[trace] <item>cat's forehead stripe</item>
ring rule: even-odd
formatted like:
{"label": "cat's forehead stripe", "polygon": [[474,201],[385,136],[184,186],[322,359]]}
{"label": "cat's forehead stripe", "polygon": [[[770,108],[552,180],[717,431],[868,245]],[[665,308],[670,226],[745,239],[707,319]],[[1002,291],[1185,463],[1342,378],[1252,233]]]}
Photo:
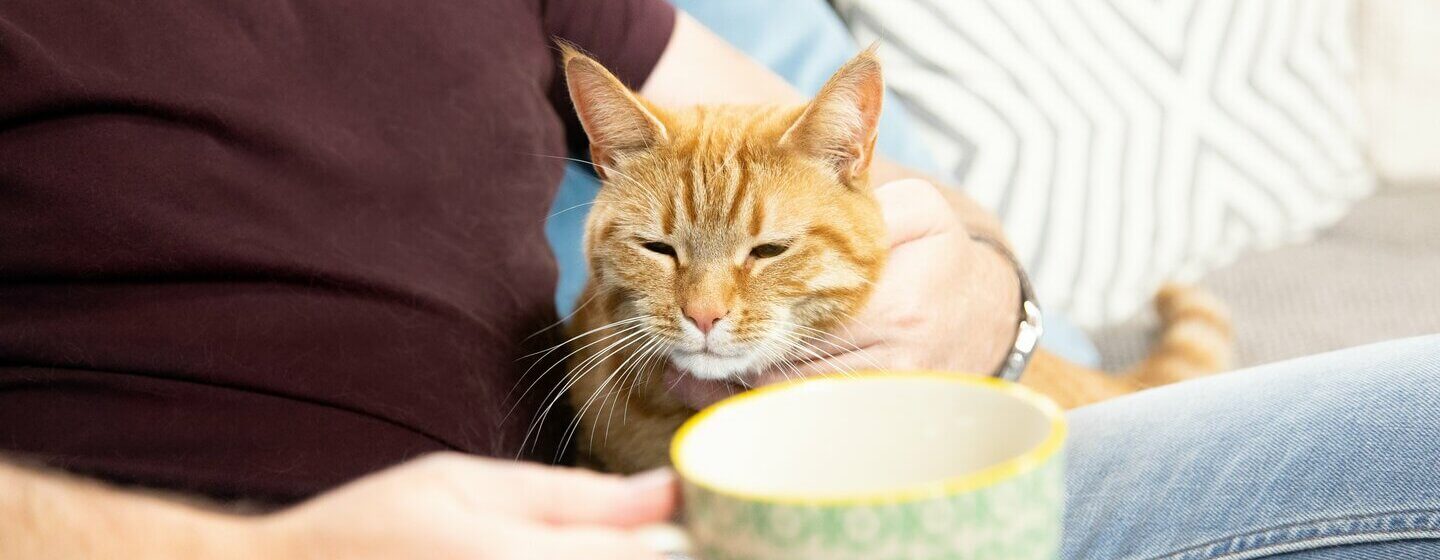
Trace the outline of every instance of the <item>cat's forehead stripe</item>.
{"label": "cat's forehead stripe", "polygon": [[763,226],[765,211],[764,200],[757,198],[751,205],[751,210],[749,228],[749,232],[752,237],[759,236]]}
{"label": "cat's forehead stripe", "polygon": [[846,260],[863,263],[866,259],[861,259],[847,237],[839,231],[829,225],[821,224],[815,224],[810,227],[808,233],[812,236],[823,240]]}
{"label": "cat's forehead stripe", "polygon": [[750,172],[750,167],[749,162],[738,158],[731,164],[735,166],[733,193],[726,215],[725,221],[729,223],[734,223],[738,217],[741,209],[745,202],[744,198],[747,192]]}
{"label": "cat's forehead stripe", "polygon": [[661,229],[666,236],[672,235],[675,228],[675,216],[673,204],[659,204],[660,208]]}
{"label": "cat's forehead stripe", "polygon": [[703,155],[709,151],[710,137],[702,136],[696,150],[691,156],[691,168],[692,182],[688,201],[692,208],[691,217],[692,221],[699,222],[701,215],[701,209],[708,207],[707,200],[707,179],[709,172]]}

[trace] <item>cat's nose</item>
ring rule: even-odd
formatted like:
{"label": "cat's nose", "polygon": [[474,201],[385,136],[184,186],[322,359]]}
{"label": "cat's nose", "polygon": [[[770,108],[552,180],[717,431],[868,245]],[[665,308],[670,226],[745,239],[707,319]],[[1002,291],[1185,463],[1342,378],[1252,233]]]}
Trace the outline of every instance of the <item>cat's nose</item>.
{"label": "cat's nose", "polygon": [[715,324],[720,320],[728,313],[728,309],[717,306],[689,305],[685,307],[684,313],[689,320],[704,334],[708,334]]}

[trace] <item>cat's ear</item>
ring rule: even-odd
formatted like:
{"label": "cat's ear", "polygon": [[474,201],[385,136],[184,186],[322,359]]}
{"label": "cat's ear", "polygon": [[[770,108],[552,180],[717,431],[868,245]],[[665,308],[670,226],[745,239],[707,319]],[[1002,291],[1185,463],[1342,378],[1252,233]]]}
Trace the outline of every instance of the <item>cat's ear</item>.
{"label": "cat's ear", "polygon": [[865,177],[872,159],[884,93],[883,79],[875,45],[871,45],[844,65],[834,74],[783,136],[781,142],[828,162],[834,169],[839,179],[848,185],[853,185]]}
{"label": "cat's ear", "polygon": [[666,140],[667,132],[663,124],[639,98],[600,64],[569,45],[561,42],[562,60],[570,97],[590,141],[592,161],[598,174],[603,178],[614,160],[628,151],[650,148]]}

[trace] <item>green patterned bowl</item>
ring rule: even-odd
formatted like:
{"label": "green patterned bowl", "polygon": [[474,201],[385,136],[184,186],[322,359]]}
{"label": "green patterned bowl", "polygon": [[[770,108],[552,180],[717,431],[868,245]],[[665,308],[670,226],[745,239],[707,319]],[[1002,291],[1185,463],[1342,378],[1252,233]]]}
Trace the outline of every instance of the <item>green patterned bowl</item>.
{"label": "green patterned bowl", "polygon": [[699,413],[678,430],[671,448],[673,464],[683,480],[685,522],[694,552],[706,560],[925,560],[929,559],[1036,560],[1057,558],[1062,510],[1064,416],[1052,401],[1018,385],[988,378],[929,372],[887,373],[809,379],[774,385],[737,395]]}

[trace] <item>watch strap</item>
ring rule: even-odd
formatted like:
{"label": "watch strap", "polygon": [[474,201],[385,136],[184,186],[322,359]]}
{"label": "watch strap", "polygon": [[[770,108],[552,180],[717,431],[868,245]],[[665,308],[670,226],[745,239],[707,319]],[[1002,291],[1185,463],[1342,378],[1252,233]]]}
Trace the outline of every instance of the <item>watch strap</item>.
{"label": "watch strap", "polygon": [[1025,370],[1044,332],[1043,316],[1028,275],[1014,253],[1000,241],[986,236],[972,235],[972,239],[990,246],[1011,263],[1019,281],[1020,299],[1019,320],[1015,341],[1002,362],[992,376],[1010,381],[1018,381]]}

